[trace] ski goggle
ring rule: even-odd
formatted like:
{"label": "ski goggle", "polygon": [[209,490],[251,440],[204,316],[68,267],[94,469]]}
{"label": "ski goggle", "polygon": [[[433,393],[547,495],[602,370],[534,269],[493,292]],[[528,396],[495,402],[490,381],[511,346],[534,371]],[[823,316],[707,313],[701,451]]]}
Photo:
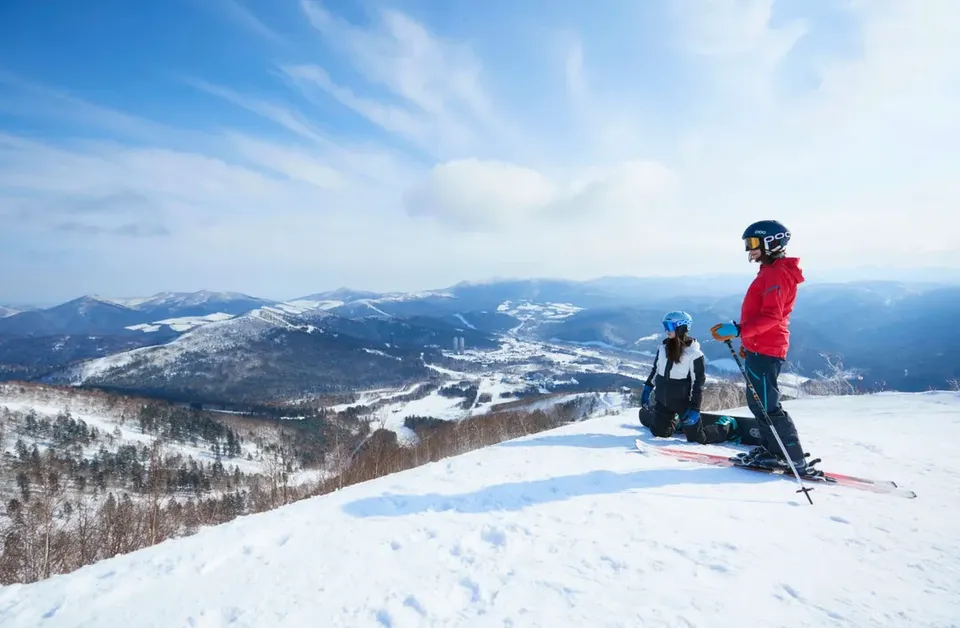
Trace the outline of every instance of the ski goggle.
{"label": "ski goggle", "polygon": [[666,332],[671,332],[675,331],[679,327],[687,325],[685,322],[669,321],[663,321],[662,324]]}
{"label": "ski goggle", "polygon": [[745,246],[745,251],[750,251],[760,249],[762,246],[762,239],[758,237],[747,237],[743,239]]}

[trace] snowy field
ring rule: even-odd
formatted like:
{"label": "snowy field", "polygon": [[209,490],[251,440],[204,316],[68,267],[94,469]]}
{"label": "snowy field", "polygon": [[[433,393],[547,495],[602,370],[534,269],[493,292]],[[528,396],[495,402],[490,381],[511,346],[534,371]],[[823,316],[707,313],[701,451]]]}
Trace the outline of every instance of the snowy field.
{"label": "snowy field", "polygon": [[[0,384],[0,408],[23,413],[34,411],[39,418],[55,419],[62,412],[69,412],[73,419],[84,422],[90,427],[95,427],[105,435],[119,433],[119,439],[112,447],[125,444],[150,445],[156,437],[141,431],[138,416],[129,416],[122,421],[118,410],[110,411],[103,402],[98,403],[83,393],[70,394],[53,388],[47,389],[41,394],[28,387],[24,393],[19,393],[19,386],[8,384]],[[260,460],[257,446],[242,429],[240,435],[246,439],[241,446],[241,455],[237,457],[224,457],[221,462],[231,472],[236,466],[244,473],[264,473],[265,465]],[[184,442],[167,442],[164,450],[171,454],[176,452],[205,464],[214,462],[216,457],[209,447],[201,441],[197,446]],[[18,436],[16,431],[10,429],[0,442],[0,453],[12,453]],[[291,483],[316,479],[316,472],[296,473]],[[92,458],[103,443],[97,442],[85,448],[84,455]],[[41,441],[35,441],[41,451],[48,449],[48,444]],[[34,443],[28,438],[28,444]],[[253,460],[247,460],[248,454]]]}
{"label": "snowy field", "polygon": [[152,333],[158,331],[165,326],[176,332],[185,332],[190,330],[210,323],[224,321],[235,317],[225,313],[215,313],[203,316],[170,318],[149,323],[140,324],[126,327],[126,329],[134,331],[142,331],[145,333]]}
{"label": "snowy field", "polygon": [[[960,438],[960,397],[956,393],[890,394],[863,397],[813,398],[789,402],[807,449],[835,471],[896,480],[920,494],[915,500],[818,485],[812,506],[796,494],[793,480],[631,453],[638,431],[634,412],[577,423],[357,485],[338,492],[238,520],[41,582],[0,588],[0,624],[3,628],[120,626],[155,627],[248,627],[568,626],[825,627],[957,626],[960,613],[960,524],[957,485],[960,463],[955,444]],[[697,448],[680,440],[652,440]]]}
{"label": "snowy field", "polygon": [[[496,410],[495,406],[521,401],[514,398],[501,398],[499,393],[524,387],[508,383],[503,376],[484,377],[479,381],[477,398],[469,408],[464,408],[460,405],[465,399],[458,397],[446,397],[435,391],[422,399],[386,405],[373,413],[374,428],[386,429],[397,433],[400,444],[411,444],[416,442],[415,433],[404,425],[405,419],[410,416],[431,417],[448,421],[459,421],[483,415]],[[538,410],[548,411],[551,407],[582,397],[596,397],[598,404],[598,411],[623,408],[627,405],[628,395],[610,392],[598,393],[583,392],[548,396],[544,398],[530,398],[523,400],[517,410],[531,412]],[[479,401],[484,394],[490,394],[492,399],[488,401]]]}
{"label": "snowy field", "polygon": [[550,367],[561,371],[602,372],[621,373],[634,376],[641,371],[645,377],[651,367],[652,358],[630,359],[618,354],[613,354],[583,345],[536,342],[505,335],[501,340],[501,346],[494,350],[467,349],[461,354],[445,352],[446,357],[459,361],[479,363],[517,374]]}
{"label": "snowy field", "polygon": [[[423,398],[409,401],[392,400],[414,391],[420,384],[411,385],[404,388],[367,390],[358,392],[358,401],[327,406],[330,411],[341,412],[353,406],[383,404],[367,416],[377,427],[395,431],[401,442],[408,443],[414,440],[412,431],[404,426],[404,419],[410,416],[424,416],[453,421],[479,416],[494,410],[494,406],[516,401],[515,397],[501,395],[535,388],[545,395],[551,393],[552,386],[572,383],[578,372],[615,373],[643,379],[649,374],[650,364],[609,355],[595,349],[579,346],[564,346],[524,340],[508,336],[503,338],[501,347],[494,350],[468,349],[462,353],[445,351],[444,356],[464,365],[464,371],[427,364],[429,368],[444,377],[440,387],[469,383],[478,387],[477,399],[469,408],[461,407],[463,397],[447,397],[435,391]],[[592,393],[572,393],[561,397],[548,397],[537,403],[532,397],[527,410],[541,409]],[[620,393],[599,395],[601,404],[608,408],[622,406]],[[482,365],[478,370],[469,370],[468,365]],[[480,400],[489,394],[490,400]],[[535,371],[536,377],[527,377]]]}
{"label": "snowy field", "polygon": [[533,321],[553,321],[565,319],[584,309],[568,303],[535,303],[525,300],[515,302],[508,300],[501,303],[497,308],[498,312],[508,314],[524,322]]}

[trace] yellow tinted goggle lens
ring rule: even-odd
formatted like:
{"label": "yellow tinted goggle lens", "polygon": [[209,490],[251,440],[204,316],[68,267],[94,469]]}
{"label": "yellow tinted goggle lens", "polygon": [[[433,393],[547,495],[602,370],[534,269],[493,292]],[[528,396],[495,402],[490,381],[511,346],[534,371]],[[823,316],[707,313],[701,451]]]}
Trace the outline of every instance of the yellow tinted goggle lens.
{"label": "yellow tinted goggle lens", "polygon": [[746,251],[755,250],[761,248],[761,239],[758,237],[748,237],[744,238],[745,248]]}

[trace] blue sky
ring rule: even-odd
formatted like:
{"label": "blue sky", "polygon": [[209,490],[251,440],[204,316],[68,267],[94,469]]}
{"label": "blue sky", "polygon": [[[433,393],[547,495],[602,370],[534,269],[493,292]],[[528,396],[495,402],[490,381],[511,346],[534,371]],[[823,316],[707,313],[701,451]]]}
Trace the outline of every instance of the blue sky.
{"label": "blue sky", "polygon": [[754,219],[779,218],[795,231],[792,251],[810,271],[862,266],[959,266],[958,182],[960,31],[954,2],[727,0],[466,2],[320,2],[308,0],[100,0],[56,4],[8,0],[0,5],[0,222],[0,302],[45,302],[89,293],[123,296],[208,288],[284,298],[344,285],[373,290],[420,289],[494,276],[672,275],[723,272],[750,273],[738,236]]}

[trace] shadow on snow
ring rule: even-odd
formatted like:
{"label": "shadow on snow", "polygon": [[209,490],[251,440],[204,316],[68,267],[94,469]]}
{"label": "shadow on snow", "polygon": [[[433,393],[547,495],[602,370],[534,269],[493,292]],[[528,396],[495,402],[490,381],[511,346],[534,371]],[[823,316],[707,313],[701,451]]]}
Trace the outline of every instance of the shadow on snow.
{"label": "shadow on snow", "polygon": [[[566,434],[553,434],[545,436],[527,439],[506,441],[498,444],[493,447],[566,447],[592,449],[616,449],[635,450],[634,440],[639,440],[655,447],[662,446],[680,447],[698,450],[702,445],[689,442],[683,434],[679,433],[669,438],[655,437],[645,428],[637,430],[637,426],[625,424],[620,427],[636,430],[634,434],[618,435],[602,433]],[[743,449],[744,447],[728,441],[722,445],[736,449]]]}
{"label": "shadow on snow", "polygon": [[628,449],[633,448],[635,436],[626,437],[600,433],[586,433],[587,434],[552,435],[523,440],[513,440],[500,443],[494,447],[568,447],[602,449],[611,448],[621,448]]}
{"label": "shadow on snow", "polygon": [[734,476],[726,469],[701,466],[684,468],[664,469],[649,469],[620,473],[604,470],[597,470],[581,474],[487,486],[474,492],[457,494],[388,494],[356,500],[342,506],[345,513],[358,518],[375,517],[396,517],[424,513],[452,512],[466,514],[519,511],[531,506],[553,503],[590,495],[608,495],[632,490],[682,485],[734,483],[757,483],[778,480],[767,476],[749,477]]}

